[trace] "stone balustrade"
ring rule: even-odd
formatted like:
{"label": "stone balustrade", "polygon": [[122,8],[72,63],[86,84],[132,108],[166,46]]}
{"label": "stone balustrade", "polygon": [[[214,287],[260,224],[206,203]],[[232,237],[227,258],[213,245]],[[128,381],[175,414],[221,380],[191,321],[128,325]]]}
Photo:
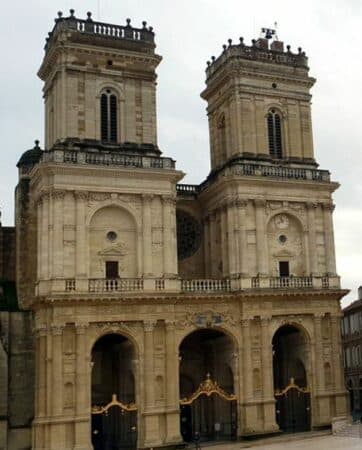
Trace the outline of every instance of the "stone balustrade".
{"label": "stone balustrade", "polygon": [[72,164],[88,165],[107,166],[118,166],[130,168],[153,169],[175,169],[175,161],[171,158],[139,155],[111,152],[106,153],[101,151],[80,150],[54,149],[56,150],[45,151],[42,155],[42,162],[46,162]]}
{"label": "stone balustrade", "polygon": [[37,295],[44,295],[51,292],[54,293],[78,294],[93,293],[105,294],[121,292],[137,292],[154,293],[158,292],[189,293],[203,293],[232,292],[269,289],[270,290],[305,290],[340,289],[340,280],[338,276],[306,277],[301,277],[292,276],[288,277],[248,277],[228,279],[192,279],[182,280],[174,278],[170,279],[166,278],[128,278],[106,279],[102,278],[82,279],[62,279],[43,281],[39,281],[36,288]]}

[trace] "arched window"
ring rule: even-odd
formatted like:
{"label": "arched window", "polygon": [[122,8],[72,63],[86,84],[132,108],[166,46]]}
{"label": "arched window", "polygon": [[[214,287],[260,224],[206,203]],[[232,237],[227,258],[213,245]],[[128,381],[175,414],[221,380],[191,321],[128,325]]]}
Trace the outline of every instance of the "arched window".
{"label": "arched window", "polygon": [[280,114],[274,109],[271,109],[267,116],[268,137],[269,143],[269,152],[272,157],[275,158],[281,159],[283,155],[282,146],[281,118]]}
{"label": "arched window", "polygon": [[108,88],[106,91],[102,93],[100,103],[101,101],[101,141],[116,143],[117,141],[117,98],[115,94],[111,92]]}

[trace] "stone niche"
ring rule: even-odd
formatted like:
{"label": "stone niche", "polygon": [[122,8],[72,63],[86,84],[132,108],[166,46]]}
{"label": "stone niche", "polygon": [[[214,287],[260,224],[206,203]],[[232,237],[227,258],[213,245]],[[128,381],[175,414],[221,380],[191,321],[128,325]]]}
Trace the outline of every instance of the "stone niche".
{"label": "stone niche", "polygon": [[289,274],[293,276],[306,276],[306,268],[305,251],[303,237],[303,230],[302,225],[297,218],[289,214],[283,212],[275,215],[271,218],[267,227],[269,259],[269,267],[271,276],[280,276],[280,262],[289,262]]}
{"label": "stone niche", "polygon": [[115,205],[103,207],[94,213],[91,220],[89,228],[89,244],[90,278],[104,278],[106,275],[105,269],[107,261],[117,262],[119,276],[123,278],[132,278],[138,276],[136,226],[135,220],[128,211]]}

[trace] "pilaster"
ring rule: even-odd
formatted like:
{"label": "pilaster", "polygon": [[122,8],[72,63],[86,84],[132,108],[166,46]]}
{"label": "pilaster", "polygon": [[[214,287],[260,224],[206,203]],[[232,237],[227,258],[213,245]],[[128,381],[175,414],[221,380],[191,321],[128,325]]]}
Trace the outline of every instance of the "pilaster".
{"label": "pilaster", "polygon": [[267,247],[266,223],[265,211],[265,207],[266,203],[265,200],[259,199],[254,201],[255,205],[256,227],[256,238],[257,260],[257,268],[259,275],[264,276],[268,276],[268,271],[267,254],[268,256]]}
{"label": "pilaster", "polygon": [[152,276],[152,233],[151,210],[151,203],[153,196],[145,194],[146,195],[142,195],[143,204],[142,213],[143,240],[143,277],[146,278]]}

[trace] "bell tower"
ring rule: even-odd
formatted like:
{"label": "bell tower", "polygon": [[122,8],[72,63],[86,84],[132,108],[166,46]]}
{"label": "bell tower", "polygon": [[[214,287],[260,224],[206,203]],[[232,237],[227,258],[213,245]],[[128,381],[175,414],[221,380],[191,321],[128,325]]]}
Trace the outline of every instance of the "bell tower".
{"label": "bell tower", "polygon": [[38,73],[39,77],[44,81],[45,123],[45,146],[50,149],[57,141],[71,138],[99,142],[110,145],[129,143],[146,146],[157,153],[156,110],[156,75],[155,70],[162,58],[155,53],[154,33],[152,27],[147,27],[145,21],[140,29],[131,27],[131,20],[127,18],[127,26],[119,26],[93,22],[91,12],[87,13],[87,20],[81,20],[75,17],[73,9],[69,17],[65,17],[59,12],[53,29],[49,34],[45,47],[45,57]]}
{"label": "bell tower", "polygon": [[246,45],[242,38],[236,46],[230,39],[228,45],[224,45],[222,54],[217,58],[213,57],[206,70],[206,88],[201,95],[208,103],[208,110],[211,149],[211,167],[213,172],[236,158],[248,160],[271,162],[273,164],[297,164],[311,167],[315,166],[313,147],[310,103],[311,99],[310,90],[316,80],[309,76],[308,59],[300,47],[296,54],[291,52],[290,45],[284,50],[284,43],[278,40],[269,43],[270,34],[265,34],[265,36],[253,41],[251,46]]}

